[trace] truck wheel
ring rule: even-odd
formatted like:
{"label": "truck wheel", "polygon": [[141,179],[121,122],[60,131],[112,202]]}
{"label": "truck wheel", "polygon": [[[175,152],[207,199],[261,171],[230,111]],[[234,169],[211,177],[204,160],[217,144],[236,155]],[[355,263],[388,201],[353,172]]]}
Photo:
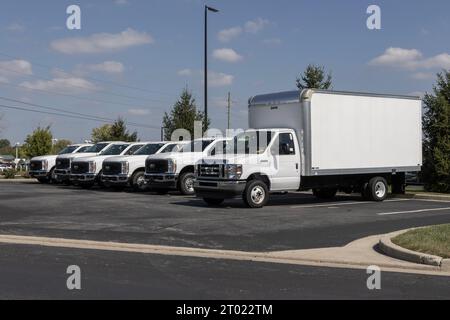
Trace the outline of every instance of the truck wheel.
{"label": "truck wheel", "polygon": [[263,181],[259,180],[253,180],[248,182],[245,190],[243,195],[243,199],[246,205],[251,208],[261,208],[268,202],[269,198],[269,191],[267,185]]}
{"label": "truck wheel", "polygon": [[55,172],[53,171],[56,169],[52,168],[49,173],[48,178],[48,182],[52,184],[56,184],[58,183]]}
{"label": "truck wheel", "polygon": [[368,195],[372,201],[382,201],[386,199],[388,192],[388,185],[386,181],[383,177],[373,177],[369,182],[367,188]]}
{"label": "truck wheel", "polygon": [[194,181],[195,177],[193,173],[191,172],[187,172],[182,174],[179,180],[179,188],[180,192],[184,195],[192,195],[195,193],[194,186]]}
{"label": "truck wheel", "polygon": [[145,181],[145,176],[144,178],[145,172],[143,171],[139,171],[134,173],[131,180],[132,182],[132,187],[134,191],[139,192],[145,191],[147,187]]}
{"label": "truck wheel", "polygon": [[321,189],[313,189],[313,195],[318,198],[321,199],[330,199],[334,198],[337,192],[337,188],[323,188]]}
{"label": "truck wheel", "polygon": [[208,198],[203,198],[203,199],[208,205],[209,206],[217,206],[223,203],[224,201],[224,199]]}

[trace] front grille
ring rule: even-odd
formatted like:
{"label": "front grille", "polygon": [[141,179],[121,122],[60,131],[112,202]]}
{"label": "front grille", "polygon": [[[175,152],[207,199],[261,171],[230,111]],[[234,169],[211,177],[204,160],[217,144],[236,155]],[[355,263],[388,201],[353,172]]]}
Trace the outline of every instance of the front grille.
{"label": "front grille", "polygon": [[150,160],[146,160],[146,173],[154,174],[155,173],[164,173],[168,172],[168,160],[158,160],[148,159]]}
{"label": "front grille", "polygon": [[104,162],[102,166],[102,171],[103,175],[112,175],[121,174],[122,170],[122,166],[121,163],[117,162]]}
{"label": "front grille", "polygon": [[70,159],[57,159],[56,162],[56,169],[69,169],[70,167]]}
{"label": "front grille", "polygon": [[35,171],[42,170],[42,161],[31,161],[30,164],[30,171]]}
{"label": "front grille", "polygon": [[87,162],[72,162],[71,167],[71,174],[81,174],[88,173],[89,171],[89,163]]}
{"label": "front grille", "polygon": [[198,175],[201,177],[219,177],[223,176],[223,165],[215,164],[200,164],[198,170]]}

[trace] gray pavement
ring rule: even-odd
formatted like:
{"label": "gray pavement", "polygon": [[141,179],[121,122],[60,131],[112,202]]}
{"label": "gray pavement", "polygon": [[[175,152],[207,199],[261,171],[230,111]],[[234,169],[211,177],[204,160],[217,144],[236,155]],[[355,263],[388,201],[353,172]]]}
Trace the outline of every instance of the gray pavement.
{"label": "gray pavement", "polygon": [[238,200],[228,201],[220,208],[209,208],[199,199],[172,194],[163,196],[150,193],[117,192],[98,189],[84,190],[73,187],[35,184],[0,184],[0,234],[11,234],[55,237],[177,246],[250,251],[273,251],[342,246],[354,240],[371,235],[386,233],[411,227],[450,222],[450,202],[412,199],[393,199],[381,203],[365,202],[358,197],[342,196],[332,201],[322,202],[307,194],[290,194],[286,196],[273,196],[269,206],[256,210],[248,209]]}

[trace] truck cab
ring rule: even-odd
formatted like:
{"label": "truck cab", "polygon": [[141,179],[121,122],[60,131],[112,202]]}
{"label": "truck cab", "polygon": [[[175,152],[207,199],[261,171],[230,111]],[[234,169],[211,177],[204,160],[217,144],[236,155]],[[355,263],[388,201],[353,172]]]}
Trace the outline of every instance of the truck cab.
{"label": "truck cab", "polygon": [[48,155],[35,157],[30,160],[30,164],[29,175],[37,179],[41,183],[50,183],[56,181],[55,168],[56,160],[59,155],[65,155],[81,153],[88,149],[93,144],[73,144],[69,145],[59,152],[58,155]]}
{"label": "truck cab", "polygon": [[195,163],[202,158],[216,154],[222,154],[225,146],[228,139],[222,138],[204,138],[193,140],[185,144],[178,152],[162,153],[149,156],[146,161],[145,166],[145,179],[149,187],[159,193],[165,193],[171,190],[177,190],[184,195],[190,195],[194,194],[194,173]]}
{"label": "truck cab", "polygon": [[108,187],[112,187],[117,189],[121,189],[127,186],[131,186],[134,191],[143,191],[147,188],[144,177],[145,171],[145,161],[149,155],[173,152],[178,152],[185,143],[181,142],[146,142],[144,146],[131,155],[126,155],[106,158],[103,162],[101,179],[104,185]]}
{"label": "truck cab", "polygon": [[83,187],[91,187],[97,182],[101,183],[102,164],[104,160],[112,156],[121,155],[131,155],[144,146],[144,143],[140,142],[133,143],[123,142],[112,142],[106,149],[102,150],[100,154],[88,157],[84,157],[73,159],[72,158],[70,170],[70,179],[71,183],[78,184]]}
{"label": "truck cab", "polygon": [[249,206],[257,206],[264,205],[270,192],[291,191],[297,191],[300,187],[300,174],[301,160],[296,132],[291,129],[275,129],[248,130],[235,136],[227,145],[224,154],[207,157],[200,160],[196,165],[196,178],[194,186],[197,196],[201,197],[209,204],[219,204],[227,198],[232,198],[243,195],[250,185],[251,190],[244,200]]}

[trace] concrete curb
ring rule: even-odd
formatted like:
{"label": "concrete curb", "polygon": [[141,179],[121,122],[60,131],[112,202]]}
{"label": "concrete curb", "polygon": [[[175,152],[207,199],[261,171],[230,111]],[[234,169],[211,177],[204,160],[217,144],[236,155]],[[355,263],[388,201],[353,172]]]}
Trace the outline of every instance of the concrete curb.
{"label": "concrete curb", "polygon": [[392,242],[391,239],[399,235],[418,228],[411,228],[386,235],[379,239],[379,249],[385,254],[389,256],[394,258],[411,262],[419,264],[423,264],[428,265],[439,267],[444,271],[450,270],[450,259],[443,259],[442,257],[423,253],[410,250],[397,245]]}
{"label": "concrete curb", "polygon": [[0,178],[0,183],[37,183],[38,181],[36,179],[32,178],[28,178],[26,179],[22,178],[8,179]]}
{"label": "concrete curb", "polygon": [[433,200],[450,201],[450,195],[429,194],[416,194],[406,193],[408,194],[400,195],[391,195],[388,197],[392,198],[409,199],[428,200]]}

